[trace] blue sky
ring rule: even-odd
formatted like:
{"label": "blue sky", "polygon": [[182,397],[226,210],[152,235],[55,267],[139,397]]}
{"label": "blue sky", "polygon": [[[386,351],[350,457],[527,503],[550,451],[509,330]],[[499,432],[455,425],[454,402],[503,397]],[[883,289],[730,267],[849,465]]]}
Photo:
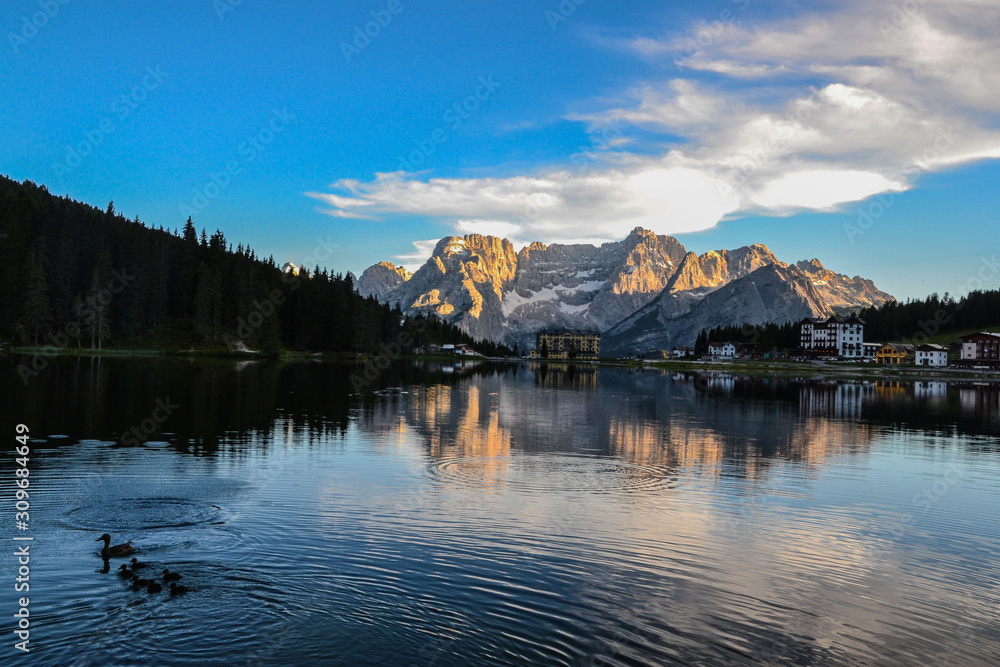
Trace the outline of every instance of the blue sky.
{"label": "blue sky", "polygon": [[1000,43],[1000,8],[971,0],[901,3],[876,1],[799,3],[720,0],[688,3],[513,0],[501,3],[367,1],[278,3],[269,0],[87,3],[77,0],[9,0],[0,9],[0,91],[0,172],[102,207],[111,199],[124,214],[173,229],[191,213],[198,227],[221,228],[231,241],[248,243],[267,256],[358,273],[379,259],[418,266],[435,238],[474,231],[509,236],[515,243],[600,241],[621,238],[635,225],[674,235],[695,252],[764,242],[784,261],[818,257],[832,270],[874,278],[878,286],[902,298],[1000,285],[992,260],[1000,251],[997,212],[1000,201]]}

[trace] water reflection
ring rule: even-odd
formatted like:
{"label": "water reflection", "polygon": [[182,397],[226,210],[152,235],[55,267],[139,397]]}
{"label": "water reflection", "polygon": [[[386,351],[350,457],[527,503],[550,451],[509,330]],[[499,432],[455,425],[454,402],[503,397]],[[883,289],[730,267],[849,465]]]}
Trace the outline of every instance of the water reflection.
{"label": "water reflection", "polygon": [[[371,391],[354,392],[351,366],[294,363],[57,359],[25,388],[8,360],[11,381],[0,385],[8,431],[14,419],[32,424],[37,441],[32,473],[40,488],[38,604],[50,638],[39,664],[133,663],[141,659],[167,664],[317,663],[392,664],[402,656],[417,664],[833,664],[983,664],[1000,650],[997,626],[1000,474],[998,388],[987,384],[775,379],[537,363],[515,365],[402,363],[385,370]],[[97,570],[92,539],[105,530],[137,540],[144,558],[184,572],[199,594],[172,601],[137,596]],[[158,399],[179,406],[140,447],[118,445],[121,434],[150,418]],[[10,579],[9,562],[0,559],[0,578]]]}

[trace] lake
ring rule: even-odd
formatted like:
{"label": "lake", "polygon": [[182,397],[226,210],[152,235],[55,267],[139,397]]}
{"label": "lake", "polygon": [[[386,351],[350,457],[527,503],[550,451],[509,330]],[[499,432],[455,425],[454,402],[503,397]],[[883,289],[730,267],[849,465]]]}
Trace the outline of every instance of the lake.
{"label": "lake", "polygon": [[[1000,388],[976,383],[843,382],[674,374],[663,371],[589,366],[397,363],[364,388],[348,365],[167,359],[57,358],[25,385],[16,368],[24,359],[3,357],[3,427],[6,436],[0,517],[8,545],[0,559],[5,637],[0,663],[14,664],[16,536],[30,536],[30,656],[31,665],[210,665],[307,664],[386,665],[539,664],[564,665],[994,665],[1000,648]],[[113,572],[126,558],[112,558],[105,573],[96,538],[107,531],[116,543],[131,539],[148,571],[177,570],[191,591],[181,597],[134,591]],[[15,529],[15,427],[19,422],[30,427],[30,523],[27,532]]]}

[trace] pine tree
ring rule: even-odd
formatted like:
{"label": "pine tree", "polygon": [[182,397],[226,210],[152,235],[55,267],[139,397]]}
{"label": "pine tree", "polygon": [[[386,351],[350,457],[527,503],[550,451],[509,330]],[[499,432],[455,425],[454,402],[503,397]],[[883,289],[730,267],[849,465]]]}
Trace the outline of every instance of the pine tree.
{"label": "pine tree", "polygon": [[90,286],[85,300],[88,308],[87,317],[87,328],[90,334],[91,342],[91,349],[103,350],[103,342],[111,336],[111,294],[105,287],[105,280],[110,271],[110,260],[109,253],[105,251],[93,272]]}
{"label": "pine tree", "polygon": [[50,333],[53,322],[53,316],[48,294],[48,287],[44,268],[40,260],[36,259],[32,264],[29,286],[24,304],[24,329],[31,343],[37,346],[42,337]]}
{"label": "pine tree", "polygon": [[195,293],[194,304],[194,325],[196,333],[204,339],[210,342],[217,342],[221,323],[221,310],[223,295],[220,277],[215,270],[209,270],[204,263],[200,263],[198,271],[198,281]]}
{"label": "pine tree", "polygon": [[189,216],[183,228],[183,237],[184,241],[190,244],[197,244],[198,239],[197,236],[197,232],[192,220]]}
{"label": "pine tree", "polygon": [[88,309],[81,295],[77,294],[74,300],[73,307],[73,320],[67,327],[67,333],[72,337],[76,339],[78,348],[82,348],[82,340],[81,336],[88,326]]}

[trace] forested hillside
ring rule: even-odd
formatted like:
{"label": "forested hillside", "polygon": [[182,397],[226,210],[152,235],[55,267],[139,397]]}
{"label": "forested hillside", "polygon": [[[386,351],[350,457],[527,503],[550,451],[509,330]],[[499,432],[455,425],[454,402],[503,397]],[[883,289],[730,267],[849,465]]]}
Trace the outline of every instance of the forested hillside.
{"label": "forested hillside", "polygon": [[487,356],[507,351],[491,343],[474,341],[454,327],[440,321],[405,318],[396,310],[355,293],[351,276],[319,270],[283,273],[272,257],[261,259],[247,246],[232,247],[222,231],[199,233],[191,220],[181,221],[180,230],[147,227],[138,217],[130,221],[110,205],[104,210],[53,194],[29,181],[18,183],[0,175],[0,340],[17,344],[101,349],[109,347],[254,349],[273,352],[286,349],[375,354],[398,342],[404,349],[427,342],[471,342]]}
{"label": "forested hillside", "polygon": [[1000,324],[1000,290],[982,291],[976,290],[957,300],[953,299],[946,293],[944,297],[939,297],[936,293],[922,300],[889,303],[877,308],[867,308],[860,311],[859,316],[866,321],[865,338],[870,341],[906,341],[920,343],[922,339],[940,334],[977,328],[996,329]]}
{"label": "forested hillside", "polygon": [[[1000,290],[982,291],[976,290],[956,301],[947,294],[943,298],[935,294],[921,300],[912,300],[902,303],[893,301],[880,306],[861,309],[858,314],[865,323],[865,342],[905,342],[921,344],[938,335],[975,329],[1000,330]],[[770,324],[764,326],[722,326],[702,331],[694,348],[698,354],[706,352],[709,342],[733,341],[739,343],[758,343],[764,351],[772,349],[791,349],[799,346],[800,323]]]}

